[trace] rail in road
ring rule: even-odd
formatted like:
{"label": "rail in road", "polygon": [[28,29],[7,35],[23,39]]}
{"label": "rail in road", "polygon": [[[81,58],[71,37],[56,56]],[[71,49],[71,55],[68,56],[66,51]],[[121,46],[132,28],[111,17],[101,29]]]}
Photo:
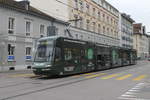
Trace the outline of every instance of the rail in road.
{"label": "rail in road", "polygon": [[[14,77],[27,77],[32,78],[36,79],[36,80],[29,82],[24,82],[13,84],[11,82],[11,85],[1,86],[0,89],[4,89],[5,91],[5,87],[8,91],[9,88],[16,87],[28,84],[34,84],[32,85],[28,85],[30,86],[23,89],[28,91],[24,91],[21,93],[14,94],[9,96],[5,96],[2,98],[0,98],[0,100],[5,100],[15,98],[21,96],[30,94],[39,92],[51,89],[60,87],[76,83],[83,81],[84,81],[95,78],[98,79],[106,80],[111,79],[113,79],[117,81],[122,80],[122,81],[126,79],[128,79],[132,81],[140,81],[146,78],[147,77],[149,76],[147,75],[141,75],[137,76],[133,74],[127,74],[121,73],[109,74],[105,73],[93,72],[94,73],[89,73],[78,75],[70,76],[70,78],[55,78],[53,79],[52,77],[52,80],[57,80],[53,82],[52,83],[49,79],[45,81],[50,81],[48,82],[44,82],[42,81],[46,79],[45,77],[41,77],[37,76],[38,78],[32,74],[28,75],[30,74],[20,74],[12,76],[12,77],[16,76]],[[32,75],[34,76],[31,76]]]}
{"label": "rail in road", "polygon": [[[87,81],[93,79],[97,79],[107,81],[107,80],[124,81],[126,80],[131,81],[137,83],[141,82],[146,79],[149,78],[149,74],[143,73],[132,73],[133,70],[133,72],[136,70],[142,70],[140,65],[135,69],[134,67],[136,66],[129,66],[129,67],[114,69],[106,71],[94,72],[77,75],[62,77],[46,78],[48,77],[35,76],[35,75],[31,73],[25,74],[27,73],[20,74],[22,73],[16,74],[7,75],[8,81],[6,78],[6,84],[1,81],[0,86],[0,100],[10,100],[19,97],[27,95],[33,94],[44,91],[52,89],[61,87],[70,85],[84,81]],[[127,71],[120,71],[122,70],[127,70]],[[11,79],[11,81],[8,80]],[[128,71],[129,70],[130,68],[130,71]]]}

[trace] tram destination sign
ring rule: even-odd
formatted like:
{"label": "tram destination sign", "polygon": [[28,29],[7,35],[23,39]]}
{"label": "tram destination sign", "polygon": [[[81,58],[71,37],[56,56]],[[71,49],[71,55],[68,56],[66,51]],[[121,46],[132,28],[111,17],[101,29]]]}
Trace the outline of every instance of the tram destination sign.
{"label": "tram destination sign", "polygon": [[69,42],[82,44],[86,44],[86,42],[78,41],[74,40],[64,39],[64,41]]}

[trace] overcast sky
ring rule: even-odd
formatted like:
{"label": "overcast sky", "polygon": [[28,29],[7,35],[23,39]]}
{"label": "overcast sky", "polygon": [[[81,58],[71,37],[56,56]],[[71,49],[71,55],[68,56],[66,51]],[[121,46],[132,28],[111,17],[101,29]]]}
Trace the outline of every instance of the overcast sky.
{"label": "overcast sky", "polygon": [[[143,23],[144,26],[145,24],[147,32],[150,32],[150,0],[105,0],[107,1],[111,4],[121,12],[127,13],[127,14],[131,15],[132,18],[138,23]],[[21,0],[17,0],[19,1]]]}
{"label": "overcast sky", "polygon": [[150,0],[106,0],[115,7],[121,12],[124,12],[130,15],[131,15],[132,18],[138,23],[143,23],[143,25],[145,25],[147,29],[146,28],[147,32],[150,32]]}

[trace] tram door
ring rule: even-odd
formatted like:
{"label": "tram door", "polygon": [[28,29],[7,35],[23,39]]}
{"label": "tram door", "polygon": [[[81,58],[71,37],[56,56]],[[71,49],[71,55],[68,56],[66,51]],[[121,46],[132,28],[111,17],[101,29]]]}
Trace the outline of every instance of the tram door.
{"label": "tram door", "polygon": [[110,67],[110,52],[109,48],[103,47],[98,47],[97,50],[97,68],[98,70],[105,69],[106,69]]}

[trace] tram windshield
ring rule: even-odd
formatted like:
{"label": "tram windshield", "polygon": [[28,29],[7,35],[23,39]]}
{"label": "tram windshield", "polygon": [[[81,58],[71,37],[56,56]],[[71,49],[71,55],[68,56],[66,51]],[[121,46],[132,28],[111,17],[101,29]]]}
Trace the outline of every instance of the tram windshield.
{"label": "tram windshield", "polygon": [[52,58],[53,51],[54,45],[54,40],[41,40],[43,41],[39,41],[38,43],[36,52],[34,61],[37,62],[51,62]]}

